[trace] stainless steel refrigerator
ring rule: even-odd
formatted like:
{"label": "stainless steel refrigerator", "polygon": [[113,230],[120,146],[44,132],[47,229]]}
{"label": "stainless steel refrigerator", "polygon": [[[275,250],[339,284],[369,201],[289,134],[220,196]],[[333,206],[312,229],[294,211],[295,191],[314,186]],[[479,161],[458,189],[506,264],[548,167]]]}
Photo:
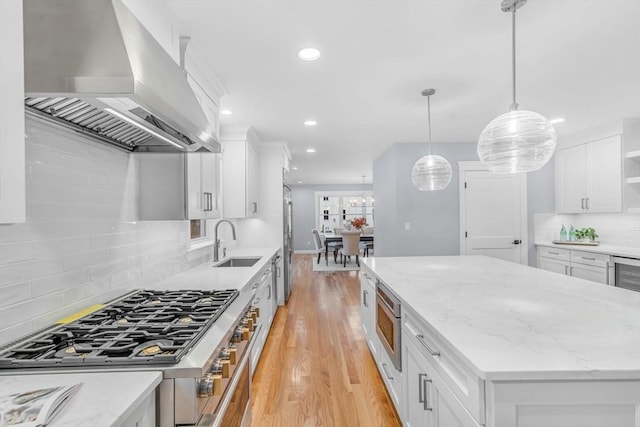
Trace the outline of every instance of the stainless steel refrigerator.
{"label": "stainless steel refrigerator", "polygon": [[285,183],[283,186],[283,248],[283,276],[284,282],[283,291],[283,299],[278,302],[283,304],[287,302],[291,293],[292,281],[293,231],[292,215],[293,217],[291,190]]}

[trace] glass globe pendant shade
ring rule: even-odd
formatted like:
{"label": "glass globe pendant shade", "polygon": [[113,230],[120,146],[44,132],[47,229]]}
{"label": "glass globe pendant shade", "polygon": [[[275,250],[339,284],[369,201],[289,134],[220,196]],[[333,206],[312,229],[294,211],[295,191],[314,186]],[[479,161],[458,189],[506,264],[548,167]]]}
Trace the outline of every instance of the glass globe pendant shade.
{"label": "glass globe pendant shade", "polygon": [[486,126],[480,135],[477,149],[480,160],[489,170],[495,173],[509,173],[528,172],[538,170],[547,163],[552,156],[556,147],[556,134],[552,124],[543,116],[535,112],[523,110],[514,110],[497,117]]}
{"label": "glass globe pendant shade", "polygon": [[421,191],[430,191],[441,190],[447,187],[451,180],[452,176],[452,169],[450,164],[444,157],[437,155],[429,154],[419,159],[414,165],[412,169],[411,176],[413,184]]}

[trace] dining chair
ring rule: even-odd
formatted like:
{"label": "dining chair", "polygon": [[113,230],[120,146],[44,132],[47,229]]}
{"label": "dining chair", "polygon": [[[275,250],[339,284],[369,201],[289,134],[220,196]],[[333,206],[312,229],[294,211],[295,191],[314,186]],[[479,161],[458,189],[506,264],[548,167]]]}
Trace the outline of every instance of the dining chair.
{"label": "dining chair", "polygon": [[347,256],[356,256],[356,263],[359,268],[360,266],[359,262],[360,246],[360,239],[361,231],[359,230],[349,231],[351,230],[342,230],[342,243],[343,247],[341,250],[342,257],[344,257],[343,266],[346,267]]}
{"label": "dining chair", "polygon": [[312,229],[313,238],[315,251],[318,255],[317,262],[318,265],[320,262],[321,256],[322,254],[325,250],[323,242],[317,229]]}

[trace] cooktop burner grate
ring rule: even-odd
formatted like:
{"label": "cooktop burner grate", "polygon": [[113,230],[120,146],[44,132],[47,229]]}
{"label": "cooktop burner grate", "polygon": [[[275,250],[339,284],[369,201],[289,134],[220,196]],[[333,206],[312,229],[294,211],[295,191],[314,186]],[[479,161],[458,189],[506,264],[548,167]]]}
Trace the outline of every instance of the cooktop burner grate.
{"label": "cooktop burner grate", "polygon": [[171,291],[138,290],[97,311],[68,324],[52,327],[39,334],[17,342],[0,351],[0,369],[32,367],[80,366],[115,366],[149,364],[175,364],[186,354],[238,295],[238,290],[198,291],[191,290]]}

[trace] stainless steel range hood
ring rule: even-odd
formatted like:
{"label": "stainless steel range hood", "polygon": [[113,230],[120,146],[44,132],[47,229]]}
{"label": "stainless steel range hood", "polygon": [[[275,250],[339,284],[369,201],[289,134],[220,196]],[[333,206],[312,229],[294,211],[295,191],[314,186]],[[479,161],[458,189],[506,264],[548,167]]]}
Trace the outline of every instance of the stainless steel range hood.
{"label": "stainless steel range hood", "polygon": [[200,151],[220,152],[220,144],[187,80],[186,74],[133,15],[120,0],[24,0],[25,86],[25,104],[27,111],[72,127],[109,143],[131,151]]}

